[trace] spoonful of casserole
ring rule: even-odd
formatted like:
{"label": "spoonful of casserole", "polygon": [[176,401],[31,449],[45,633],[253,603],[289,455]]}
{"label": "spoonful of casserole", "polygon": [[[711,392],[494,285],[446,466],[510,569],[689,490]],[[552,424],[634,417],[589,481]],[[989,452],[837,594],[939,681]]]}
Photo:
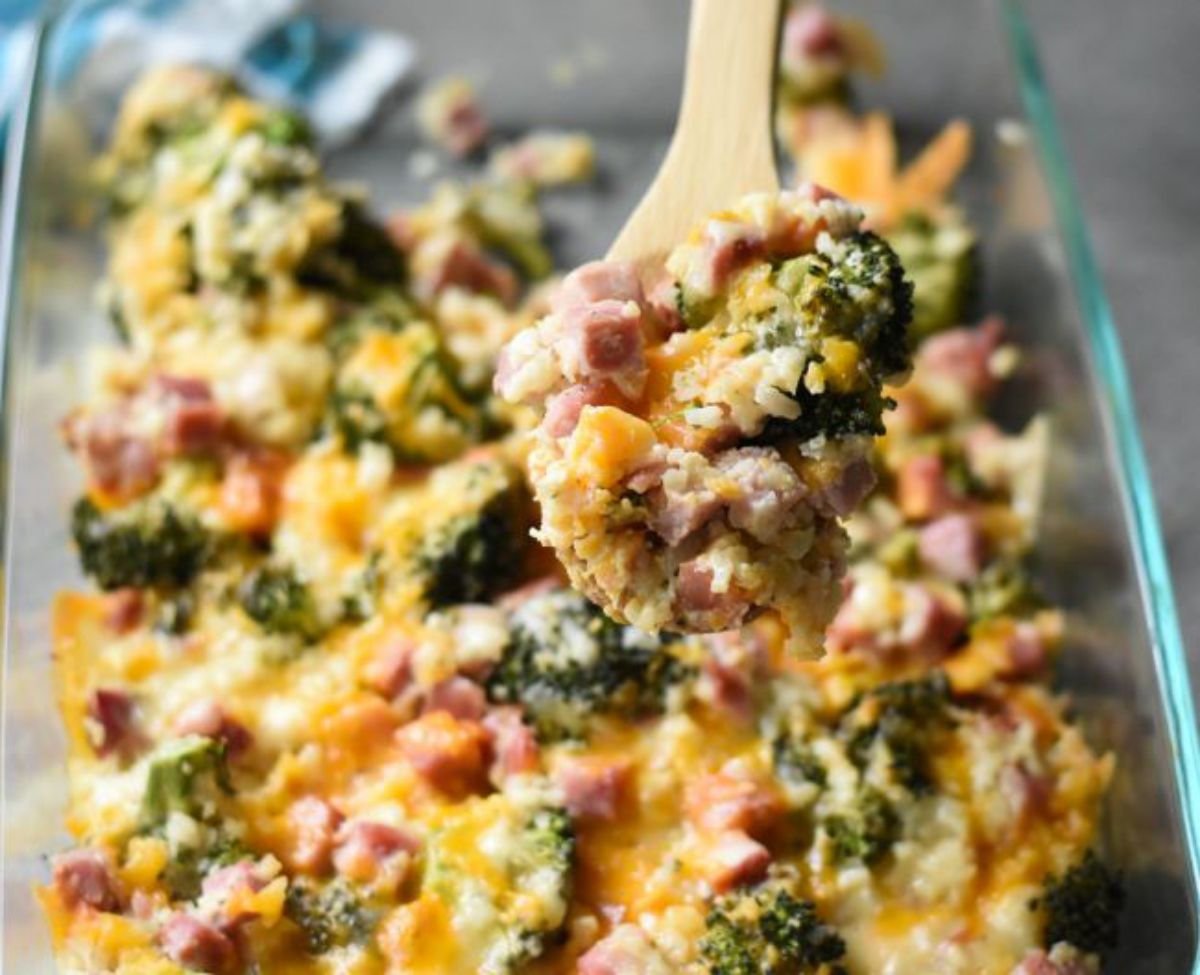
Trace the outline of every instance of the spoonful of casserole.
{"label": "spoonful of casserole", "polygon": [[813,184],[781,191],[774,163],[771,116],[779,0],[693,0],[684,90],[678,125],[658,175],[604,259],[579,267],[564,279],[545,317],[512,339],[500,357],[495,386],[503,397],[539,412],[528,468],[543,518],[537,536],[554,549],[574,585],[615,619],[651,631],[711,632],[736,628],[764,610],[779,615],[797,655],[819,656],[823,632],[839,602],[847,538],[841,523],[874,486],[869,450],[890,404],[883,387],[907,372],[911,288],[892,249],[861,225],[862,215],[851,203]]}

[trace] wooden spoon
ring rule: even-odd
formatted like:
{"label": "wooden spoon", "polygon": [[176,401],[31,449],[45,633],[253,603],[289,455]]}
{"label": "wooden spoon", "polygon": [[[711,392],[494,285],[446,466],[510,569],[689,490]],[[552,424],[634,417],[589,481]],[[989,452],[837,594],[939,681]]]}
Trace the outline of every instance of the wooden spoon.
{"label": "wooden spoon", "polygon": [[654,180],[611,246],[606,258],[642,263],[661,259],[708,214],[727,208],[747,193],[779,190],[772,126],[773,94],[781,0],[693,0],[681,108],[673,138]]}

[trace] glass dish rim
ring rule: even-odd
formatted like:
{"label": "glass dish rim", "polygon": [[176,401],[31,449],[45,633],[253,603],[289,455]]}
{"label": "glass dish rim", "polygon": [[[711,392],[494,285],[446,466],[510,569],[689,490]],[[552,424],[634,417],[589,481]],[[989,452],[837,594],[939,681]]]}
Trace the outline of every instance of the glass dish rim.
{"label": "glass dish rim", "polygon": [[[995,0],[996,16],[1049,193],[1081,319],[1088,361],[1096,381],[1098,409],[1105,428],[1105,446],[1111,457],[1155,667],[1159,704],[1165,714],[1191,895],[1200,900],[1200,733],[1189,665],[1174,596],[1171,573],[1122,346],[1092,244],[1025,0]],[[0,211],[0,478],[0,709],[0,828],[8,815],[8,668],[13,622],[10,614],[12,542],[8,519],[17,476],[10,466],[14,325],[20,302],[24,233],[28,209],[24,200],[39,120],[38,106],[48,54],[57,27],[93,0],[61,0],[51,3],[37,29],[24,84],[10,116],[1,193],[9,205]],[[0,829],[0,878],[7,867],[6,830]],[[1189,971],[1200,975],[1200,939]],[[4,915],[3,889],[0,885],[0,916]]]}

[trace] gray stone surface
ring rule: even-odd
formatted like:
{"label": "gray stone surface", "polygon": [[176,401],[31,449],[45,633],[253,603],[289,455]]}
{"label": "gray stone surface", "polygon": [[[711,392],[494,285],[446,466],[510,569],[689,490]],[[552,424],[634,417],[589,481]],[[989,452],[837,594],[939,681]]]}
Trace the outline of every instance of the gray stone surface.
{"label": "gray stone surface", "polygon": [[[1029,0],[1028,4],[1100,262],[1123,339],[1173,567],[1185,636],[1193,651],[1194,671],[1200,671],[1200,506],[1193,480],[1200,466],[1200,411],[1190,399],[1200,374],[1200,182],[1200,56],[1200,4],[1193,0],[1158,0],[1137,5],[1124,0]],[[604,106],[588,124],[656,119],[676,95],[669,91],[647,96],[647,81],[680,60],[683,38],[665,44],[686,7],[684,0],[655,0],[588,3],[583,0],[323,0],[318,5],[339,17],[388,23],[426,40],[423,53],[430,69],[470,67],[474,57],[516,43],[524,56],[549,63],[556,50],[580,50],[580,36],[614,36],[618,26],[638,56],[617,90],[599,96]],[[965,0],[868,0],[843,6],[874,6],[921,32],[912,46],[956,66],[951,74],[969,80],[960,88],[910,78],[903,81],[906,104],[931,102],[926,113],[938,118],[970,108],[975,86],[988,84],[986,66],[971,72],[971,59],[995,45],[995,39],[977,37],[977,17],[962,17]],[[573,8],[566,24],[561,6]],[[540,16],[555,6],[556,17]]]}
{"label": "gray stone surface", "polygon": [[1193,0],[1158,0],[1140,5],[1117,0],[1043,0],[1029,4],[1040,36],[1043,59],[1077,177],[1085,210],[1124,345],[1171,560],[1184,631],[1192,655],[1194,683],[1200,669],[1200,496],[1195,479],[1200,469],[1200,408],[1192,400],[1200,380],[1200,191],[1200,56],[1200,5]]}

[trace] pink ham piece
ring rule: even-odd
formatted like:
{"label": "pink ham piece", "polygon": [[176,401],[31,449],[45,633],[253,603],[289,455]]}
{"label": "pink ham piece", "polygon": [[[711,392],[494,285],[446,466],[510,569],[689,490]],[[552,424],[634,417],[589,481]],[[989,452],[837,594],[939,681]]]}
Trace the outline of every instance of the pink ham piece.
{"label": "pink ham piece", "polygon": [[897,474],[897,500],[902,513],[909,520],[923,521],[943,514],[950,510],[955,501],[947,476],[945,463],[938,454],[922,454],[905,459]]}
{"label": "pink ham piece", "polygon": [[1010,975],[1095,975],[1095,970],[1083,957],[1067,957],[1056,960],[1040,949],[1032,952],[1013,969]]}
{"label": "pink ham piece", "polygon": [[725,503],[709,490],[690,490],[683,492],[669,492],[665,490],[655,490],[648,495],[650,502],[650,516],[648,522],[650,529],[672,547],[677,545],[720,514]]}
{"label": "pink ham piece", "polygon": [[484,715],[488,703],[482,687],[466,677],[456,676],[433,685],[427,693],[423,707],[423,712],[444,711],[459,719],[474,721],[479,721]]}
{"label": "pink ham piece", "polygon": [[586,384],[575,384],[547,399],[545,415],[541,424],[541,429],[553,437],[559,438],[569,436],[577,426],[582,410],[587,406],[604,404],[611,396],[602,385]]}
{"label": "pink ham piece", "polygon": [[753,720],[753,703],[750,678],[743,670],[728,664],[714,655],[710,655],[702,662],[702,670],[714,704],[737,720],[745,723]]}
{"label": "pink ham piece", "polygon": [[434,711],[419,718],[398,729],[396,739],[401,753],[420,776],[436,789],[454,797],[464,797],[481,789],[486,783],[486,770],[489,763],[490,736],[479,722],[461,720],[444,711]]}
{"label": "pink ham piece", "polygon": [[917,357],[917,370],[952,381],[973,397],[985,396],[994,390],[1000,378],[993,369],[992,358],[1003,341],[1005,329],[1003,320],[997,316],[991,316],[976,326],[953,329],[930,337],[921,347]]}
{"label": "pink ham piece", "polygon": [[53,862],[52,883],[65,907],[72,910],[82,905],[99,911],[112,912],[119,910],[120,902],[116,881],[112,873],[108,859],[98,850],[81,848],[56,856]]}
{"label": "pink ham piece", "polygon": [[969,582],[979,577],[983,568],[986,551],[986,539],[976,519],[966,513],[956,513],[943,516],[921,528],[918,539],[918,552],[923,563],[933,571],[953,582]]}
{"label": "pink ham piece", "polygon": [[220,448],[228,437],[226,415],[215,400],[208,382],[195,378],[160,374],[151,381],[148,390],[149,395],[157,398],[167,413],[162,446],[168,456],[213,454]]}
{"label": "pink ham piece", "polygon": [[755,260],[765,252],[766,239],[762,230],[749,224],[722,220],[710,220],[704,230],[703,245],[706,264],[706,291],[714,294],[723,289],[734,272]]}
{"label": "pink ham piece", "polygon": [[164,954],[172,961],[189,970],[220,975],[231,972],[238,963],[238,952],[234,941],[215,925],[183,912],[176,912],[169,917],[160,929],[158,939]]}
{"label": "pink ham piece", "polygon": [[490,294],[507,306],[515,302],[519,289],[517,277],[511,269],[490,259],[477,247],[468,241],[459,240],[450,245],[441,256],[432,272],[423,280],[424,294],[437,295],[452,287],[458,287],[474,293]]}
{"label": "pink ham piece", "polygon": [[877,480],[874,468],[866,458],[858,458],[844,467],[837,478],[823,489],[821,499],[824,507],[840,518],[848,517],[867,496],[875,486]]}
{"label": "pink ham piece", "polygon": [[421,844],[419,839],[411,833],[383,823],[360,819],[351,819],[342,824],[337,833],[333,858],[334,867],[339,874],[355,881],[368,882],[386,871],[389,879],[398,886],[413,856],[419,851]]}
{"label": "pink ham piece", "polygon": [[515,706],[491,708],[481,723],[491,737],[491,750],[494,758],[493,771],[499,778],[533,772],[538,769],[540,761],[540,749],[532,729],[522,721],[520,708]]}
{"label": "pink ham piece", "polygon": [[233,759],[244,752],[253,744],[253,736],[244,725],[229,715],[220,704],[213,700],[199,700],[186,707],[174,722],[174,733],[179,736],[198,735],[214,739],[224,744],[228,755]]}
{"label": "pink ham piece", "polygon": [[160,472],[159,460],[153,444],[128,431],[128,409],[120,405],[108,411],[68,425],[67,441],[81,452],[90,482],[111,497],[128,500],[142,495],[157,483]]}
{"label": "pink ham piece", "polygon": [[740,831],[760,839],[770,835],[786,812],[782,796],[766,783],[724,771],[699,776],[688,786],[685,795],[685,807],[688,820],[703,831]]}
{"label": "pink ham piece", "polygon": [[445,146],[454,155],[464,157],[476,151],[486,142],[489,130],[488,125],[477,102],[472,98],[459,101],[447,114],[443,136]]}
{"label": "pink ham piece", "polygon": [[577,346],[579,369],[583,376],[593,378],[625,378],[632,382],[645,370],[640,309],[633,303],[610,299],[606,299],[585,305],[572,306],[562,313],[563,329]]}
{"label": "pink ham piece", "polygon": [[580,756],[563,759],[555,769],[555,778],[563,793],[566,809],[577,819],[610,821],[617,818],[621,806],[631,787],[633,775],[633,765],[627,758],[599,756]]}
{"label": "pink ham piece", "polygon": [[678,611],[686,618],[696,620],[700,630],[722,630],[733,629],[742,623],[750,607],[749,602],[733,589],[720,593],[713,590],[713,570],[701,559],[694,559],[679,566],[676,582],[675,600]]}
{"label": "pink ham piece", "polygon": [[117,590],[103,596],[104,608],[104,620],[107,627],[118,635],[123,635],[135,630],[142,620],[145,607],[145,597],[141,590],[131,587]]}
{"label": "pink ham piece", "polygon": [[92,725],[92,745],[97,754],[102,757],[118,752],[129,752],[141,741],[135,725],[135,705],[132,697],[126,691],[110,688],[96,688],[88,700],[87,715]]}
{"label": "pink ham piece", "polygon": [[606,300],[614,300],[622,303],[632,301],[641,306],[645,300],[641,282],[636,269],[632,263],[619,261],[593,261],[579,267],[566,276],[551,299],[551,309],[560,315],[570,309],[589,305]]}
{"label": "pink ham piece", "polygon": [[1028,621],[1020,621],[1014,626],[1007,643],[1008,665],[1005,672],[1006,676],[1022,679],[1034,677],[1043,672],[1049,661],[1050,652],[1046,641],[1036,625]]}
{"label": "pink ham piece", "polygon": [[326,872],[330,866],[335,834],[343,819],[342,814],[326,801],[317,796],[309,795],[296,800],[288,809],[286,817],[292,837],[290,864],[297,871],[317,875]]}
{"label": "pink ham piece", "polygon": [[840,56],[844,51],[844,43],[839,26],[835,18],[819,5],[810,3],[792,9],[785,22],[782,45],[782,54],[785,60],[791,63],[802,63],[809,59]]}
{"label": "pink ham piece", "polygon": [[664,975],[671,969],[640,927],[632,924],[621,924],[581,955],[576,964],[576,975]]}
{"label": "pink ham piece", "polygon": [[767,848],[740,830],[730,830],[706,836],[698,858],[700,871],[714,892],[720,894],[739,886],[760,880],[764,877],[771,862],[771,854]]}
{"label": "pink ham piece", "polygon": [[203,879],[201,891],[206,901],[205,915],[218,924],[224,933],[232,934],[238,926],[253,920],[259,916],[256,912],[236,903],[235,898],[244,891],[252,894],[261,890],[267,885],[269,877],[263,875],[256,863],[248,858],[213,871]]}
{"label": "pink ham piece", "polygon": [[387,698],[394,698],[410,685],[412,678],[412,660],[417,648],[416,642],[406,637],[398,637],[383,645],[366,665],[363,674],[367,684]]}

